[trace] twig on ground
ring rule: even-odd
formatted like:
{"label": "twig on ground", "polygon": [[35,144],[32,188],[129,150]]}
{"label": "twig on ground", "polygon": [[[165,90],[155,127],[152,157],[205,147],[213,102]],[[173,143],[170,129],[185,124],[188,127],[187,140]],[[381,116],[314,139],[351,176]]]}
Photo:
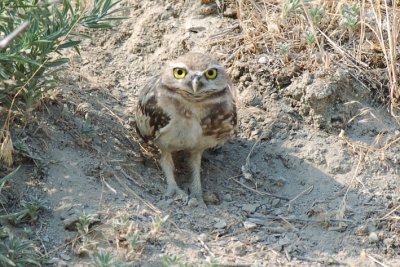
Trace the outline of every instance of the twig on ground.
{"label": "twig on ground", "polygon": [[389,267],[389,266],[378,260],[374,257],[369,254],[366,254],[368,258],[374,262],[375,263],[383,267]]}
{"label": "twig on ground", "polygon": [[[124,175],[127,178],[132,181],[137,185],[141,187],[143,187],[143,184],[138,183],[134,178],[129,175],[121,168],[121,170],[120,170]],[[142,181],[140,182],[145,183],[145,181],[144,177],[137,172],[133,170],[130,170]]]}
{"label": "twig on ground", "polygon": [[234,178],[234,177],[229,178],[231,179],[242,186],[258,194],[263,196],[267,196],[279,199],[281,199],[286,201],[290,201],[290,199],[286,197],[277,195],[271,193],[265,192],[261,192],[246,185],[235,179]]}
{"label": "twig on ground", "polygon": [[384,220],[386,219],[392,214],[396,211],[400,209],[400,205],[399,205],[393,209],[389,212],[377,220]]}
{"label": "twig on ground", "polygon": [[349,264],[337,260],[331,257],[321,258],[317,258],[298,256],[296,254],[295,258],[303,261],[314,262],[319,263],[325,265],[336,265],[345,266],[349,266]]}
{"label": "twig on ground", "polygon": [[[265,225],[267,220],[281,220],[289,222],[297,222],[316,223],[321,223],[322,220],[311,219],[301,218],[292,218],[279,216],[269,215],[264,216],[258,215],[257,216],[249,217],[248,218],[253,222],[261,225]],[[352,224],[355,222],[354,221],[347,219],[338,219],[330,218],[329,221],[334,222],[343,222]]]}
{"label": "twig on ground", "polygon": [[210,256],[215,257],[215,255],[210,249],[204,242],[204,241],[199,238],[198,240],[203,247],[210,255]]}
{"label": "twig on ground", "polygon": [[289,201],[286,205],[289,206],[296,200],[300,197],[305,194],[308,194],[313,190],[314,186],[315,185],[312,185],[306,189],[297,195],[297,196],[290,200]]}

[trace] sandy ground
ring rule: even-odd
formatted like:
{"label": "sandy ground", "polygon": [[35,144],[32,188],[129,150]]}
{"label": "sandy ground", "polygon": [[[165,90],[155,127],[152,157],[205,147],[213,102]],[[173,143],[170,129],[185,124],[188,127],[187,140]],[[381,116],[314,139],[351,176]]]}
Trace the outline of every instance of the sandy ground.
{"label": "sandy ground", "polygon": [[[31,155],[41,159],[42,165],[25,164],[16,183],[22,197],[35,194],[46,200],[47,209],[33,225],[32,239],[49,259],[48,266],[87,266],[95,250],[111,251],[121,261],[132,262],[131,266],[162,266],[162,256],[179,257],[181,265],[186,262],[198,265],[217,262],[225,266],[325,266],[329,264],[344,266],[400,266],[400,233],[399,210],[400,196],[398,126],[384,108],[376,103],[370,92],[340,68],[318,69],[313,73],[274,68],[273,63],[281,56],[267,53],[235,56],[239,43],[226,41],[228,35],[240,34],[237,19],[213,14],[205,15],[199,1],[142,1],[130,0],[131,10],[125,14],[130,17],[109,31],[94,32],[94,38],[82,43],[80,56],[73,53],[67,54],[71,61],[62,79],[56,101],[46,103],[45,108],[35,114],[35,122],[23,129],[14,129],[14,137],[28,145]],[[216,151],[209,151],[203,157],[202,180],[208,211],[204,212],[181,201],[162,197],[166,187],[163,175],[156,162],[157,154],[146,153],[134,129],[133,113],[139,91],[150,78],[158,73],[163,63],[188,51],[199,51],[211,54],[225,64],[239,93],[239,134]],[[142,239],[139,249],[128,248],[122,232],[115,229],[121,217],[125,219]],[[98,220],[86,238],[80,237],[71,220],[82,214],[95,214]],[[170,215],[158,232],[154,233],[154,220]],[[178,171],[179,177],[184,178],[189,174],[185,169]],[[284,85],[278,83],[280,77],[287,80]]]}

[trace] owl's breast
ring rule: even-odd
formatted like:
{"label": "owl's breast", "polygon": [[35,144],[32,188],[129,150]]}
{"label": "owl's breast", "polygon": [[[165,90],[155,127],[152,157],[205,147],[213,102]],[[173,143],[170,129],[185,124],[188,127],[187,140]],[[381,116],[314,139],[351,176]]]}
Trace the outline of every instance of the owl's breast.
{"label": "owl's breast", "polygon": [[160,129],[159,134],[155,141],[156,144],[162,149],[167,149],[173,151],[181,150],[192,149],[198,148],[199,144],[202,134],[202,130],[201,126],[199,122],[192,118],[180,117],[174,117],[164,128]]}

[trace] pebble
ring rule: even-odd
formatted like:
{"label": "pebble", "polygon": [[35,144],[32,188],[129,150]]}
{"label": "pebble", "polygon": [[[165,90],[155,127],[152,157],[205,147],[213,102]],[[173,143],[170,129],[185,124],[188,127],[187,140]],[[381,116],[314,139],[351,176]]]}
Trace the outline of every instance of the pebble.
{"label": "pebble", "polygon": [[243,205],[242,206],[242,210],[243,210],[249,213],[254,213],[256,210],[260,205],[261,204],[245,204]]}
{"label": "pebble", "polygon": [[64,253],[61,253],[60,255],[61,259],[67,261],[71,260],[71,256],[68,255]]}
{"label": "pebble", "polygon": [[120,166],[115,166],[115,170],[118,171],[119,171],[123,168]]}
{"label": "pebble", "polygon": [[50,259],[45,263],[50,264],[57,264],[60,260],[61,259],[57,258],[54,257]]}
{"label": "pebble", "polygon": [[217,205],[221,204],[220,203],[220,200],[218,194],[214,192],[208,192],[206,191],[203,196],[204,201],[208,204]]}
{"label": "pebble", "polygon": [[203,233],[199,235],[199,239],[204,242],[208,240],[209,238],[209,236],[205,233]]}
{"label": "pebble", "polygon": [[257,227],[257,224],[250,221],[245,221],[243,222],[244,228],[248,230],[253,229]]}
{"label": "pebble", "polygon": [[237,14],[236,10],[233,9],[229,7],[224,11],[223,15],[226,17],[229,17],[234,18],[238,15]]}
{"label": "pebble", "polygon": [[258,63],[261,64],[266,64],[268,61],[266,57],[263,56],[259,58]]}
{"label": "pebble", "polygon": [[78,222],[79,218],[80,217],[76,214],[69,215],[71,216],[66,217],[63,223],[64,225],[64,229],[66,229],[72,231],[76,230],[76,223]]}
{"label": "pebble", "polygon": [[367,235],[369,231],[368,230],[368,226],[366,225],[362,225],[358,227],[355,230],[355,234],[359,236],[365,236]]}
{"label": "pebble", "polygon": [[219,220],[218,222],[214,224],[214,228],[218,229],[222,229],[226,227],[227,225],[226,221],[224,220]]}
{"label": "pebble", "polygon": [[376,232],[371,232],[368,237],[368,238],[371,243],[375,243],[379,241],[379,240],[378,236]]}
{"label": "pebble", "polygon": [[197,199],[195,198],[191,198],[188,202],[188,206],[191,207],[197,207],[199,204]]}
{"label": "pebble", "polygon": [[58,258],[53,258],[51,259],[46,262],[47,264],[51,264],[53,266],[61,267],[68,266],[68,264],[64,261]]}
{"label": "pebble", "polygon": [[225,194],[224,197],[223,195],[224,201],[228,202],[232,202],[233,200],[232,195],[228,193],[229,194]]}

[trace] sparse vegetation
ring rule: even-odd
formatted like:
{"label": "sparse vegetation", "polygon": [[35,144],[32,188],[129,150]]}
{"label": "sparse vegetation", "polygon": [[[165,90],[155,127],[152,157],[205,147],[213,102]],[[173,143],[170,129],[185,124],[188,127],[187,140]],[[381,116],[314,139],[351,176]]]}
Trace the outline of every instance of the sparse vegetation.
{"label": "sparse vegetation", "polygon": [[[46,91],[56,86],[58,67],[68,62],[67,58],[56,56],[62,53],[63,49],[74,48],[79,54],[79,45],[82,38],[89,36],[78,32],[77,26],[82,25],[89,28],[99,28],[106,29],[111,28],[110,21],[124,18],[111,15],[120,13],[126,8],[114,8],[121,1],[101,0],[95,0],[90,10],[83,9],[77,0],[74,5],[67,1],[56,1],[47,3],[33,0],[22,0],[18,1],[2,1],[0,8],[0,32],[7,34],[25,21],[29,23],[26,31],[22,33],[5,49],[0,52],[0,76],[1,80],[0,87],[0,102],[3,107],[13,109],[12,104],[23,104],[24,110],[30,110]],[[16,101],[15,97],[20,97],[23,101]]]}
{"label": "sparse vegetation", "polygon": [[167,215],[163,217],[157,214],[153,217],[152,218],[152,225],[153,227],[152,232],[155,234],[159,233],[164,223],[168,220],[169,216],[170,215]]}
{"label": "sparse vegetation", "polygon": [[[22,201],[18,210],[10,213],[5,213],[3,208],[0,214],[0,266],[13,267],[17,266],[19,267],[31,265],[41,266],[42,256],[37,251],[30,240],[18,237],[14,235],[9,228],[2,226],[1,221],[7,221],[15,225],[16,225],[26,222],[32,222],[37,220],[39,213],[44,207],[44,201],[36,197],[31,197],[30,199]],[[0,179],[0,199],[6,188],[6,183],[10,181],[16,174],[20,168],[20,166],[6,176]],[[29,228],[25,229],[25,233],[29,233]],[[4,207],[4,203],[1,204]]]}
{"label": "sparse vegetation", "polygon": [[12,235],[9,229],[1,226],[0,231],[0,265],[6,267],[13,267],[36,266],[41,266],[42,259],[40,254],[34,248],[31,241],[24,239],[18,238]]}
{"label": "sparse vegetation", "polygon": [[92,257],[92,261],[91,266],[96,267],[107,267],[114,266],[116,265],[112,265],[115,263],[114,258],[114,256],[108,251],[101,251],[94,253],[94,255]]}
{"label": "sparse vegetation", "polygon": [[[83,38],[89,38],[87,32],[82,31],[82,27],[97,29],[110,29],[112,21],[124,19],[119,14],[127,8],[116,6],[122,1],[102,0],[94,0],[90,8],[82,7],[79,1],[47,1],[27,0],[11,1],[6,0],[0,2],[0,40],[2,40],[0,52],[0,165],[5,163],[11,167],[13,163],[14,147],[10,132],[10,127],[14,117],[26,112],[30,113],[39,106],[46,93],[57,85],[59,72],[69,60],[61,55],[64,50],[70,48],[75,49],[79,54],[79,44]],[[32,242],[15,237],[12,233],[8,233],[0,242],[0,266],[14,266],[41,265],[41,256],[35,251]],[[7,220],[16,225],[37,220],[39,213],[44,207],[44,202],[35,196],[22,201],[17,211],[0,213],[0,220]],[[19,167],[9,174],[0,179],[0,194],[9,180],[19,171]],[[87,233],[91,217],[83,217],[79,222],[79,231]],[[28,149],[17,142],[14,146],[18,153],[26,153]],[[88,123],[83,126],[82,132],[91,131]]]}
{"label": "sparse vegetation", "polygon": [[357,27],[360,22],[360,7],[358,3],[353,3],[348,5],[344,4],[341,9],[341,14],[342,18],[341,23],[352,32],[356,32],[355,31]]}
{"label": "sparse vegetation", "polygon": [[10,121],[14,115],[34,110],[47,91],[57,86],[58,74],[62,69],[62,65],[68,62],[68,58],[62,57],[62,50],[72,48],[79,52],[79,45],[82,39],[90,36],[77,30],[79,25],[89,28],[96,28],[107,29],[111,28],[111,21],[123,19],[124,17],[118,15],[127,8],[115,6],[122,1],[100,0],[94,0],[90,9],[82,8],[79,0],[72,4],[69,0],[45,2],[34,0],[7,1],[0,2],[0,33],[6,36],[23,23],[29,23],[25,31],[20,33],[6,48],[0,51],[0,116],[6,116],[0,131],[0,160],[10,165],[12,164],[12,142],[9,131]]}
{"label": "sparse vegetation", "polygon": [[175,255],[165,255],[161,257],[161,262],[163,266],[164,267],[190,267],[191,265],[191,264],[179,257]]}

